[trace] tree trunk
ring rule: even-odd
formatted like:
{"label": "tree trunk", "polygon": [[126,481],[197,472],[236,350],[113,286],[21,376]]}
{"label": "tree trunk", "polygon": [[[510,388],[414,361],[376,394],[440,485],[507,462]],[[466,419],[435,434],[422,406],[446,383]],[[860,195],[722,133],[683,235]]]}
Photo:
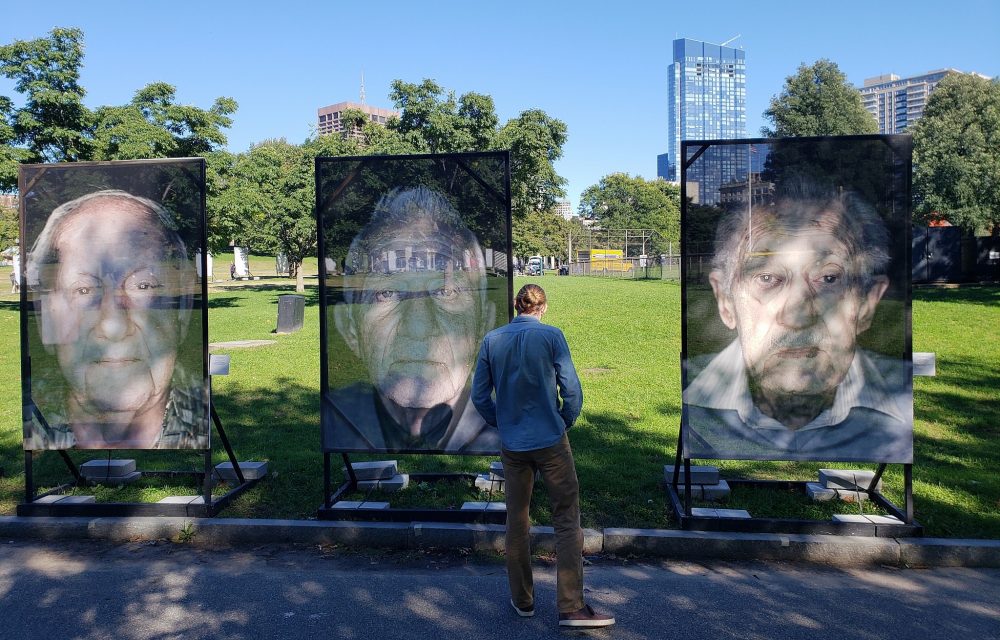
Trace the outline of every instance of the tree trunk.
{"label": "tree trunk", "polygon": [[295,262],[296,286],[296,293],[304,293],[304,276],[301,262]]}

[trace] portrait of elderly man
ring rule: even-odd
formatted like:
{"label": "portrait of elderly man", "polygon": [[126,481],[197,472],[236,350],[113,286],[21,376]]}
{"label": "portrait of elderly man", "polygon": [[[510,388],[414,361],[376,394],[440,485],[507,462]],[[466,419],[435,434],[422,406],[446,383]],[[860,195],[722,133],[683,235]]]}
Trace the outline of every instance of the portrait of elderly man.
{"label": "portrait of elderly man", "polygon": [[686,414],[688,454],[692,457],[747,459],[909,462],[912,458],[912,388],[910,363],[859,348],[859,336],[870,329],[880,302],[888,288],[889,238],[885,224],[870,204],[848,191],[832,195],[778,199],[773,205],[746,207],[723,218],[716,229],[716,248],[709,279],[721,321],[736,337],[702,368],[694,357],[687,362],[689,383],[683,392]]}
{"label": "portrait of elderly man", "polygon": [[485,261],[481,246],[444,195],[423,186],[392,191],[381,198],[370,220],[352,241],[346,258],[343,299],[333,306],[332,314],[338,334],[361,363],[367,379],[330,391],[324,401],[324,449],[331,450],[497,452],[500,446],[496,429],[488,426],[470,401],[471,380],[480,340],[495,324],[496,305],[488,300]]}
{"label": "portrait of elderly man", "polygon": [[159,203],[118,190],[100,190],[66,202],[52,211],[26,259],[28,298],[34,300],[39,340],[49,358],[32,357],[31,394],[40,414],[25,424],[25,449],[97,449],[208,448],[209,440],[207,416],[208,394],[201,370],[186,370],[177,353],[190,324],[194,296],[199,289],[195,267],[169,213]]}

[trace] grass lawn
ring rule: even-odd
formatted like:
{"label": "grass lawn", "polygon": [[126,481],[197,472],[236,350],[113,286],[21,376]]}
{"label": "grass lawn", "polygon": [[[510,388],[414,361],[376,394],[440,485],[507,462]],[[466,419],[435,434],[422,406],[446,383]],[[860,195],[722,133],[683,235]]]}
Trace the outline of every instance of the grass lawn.
{"label": "grass lawn", "polygon": [[[550,309],[545,321],[564,329],[585,389],[583,416],[571,433],[582,489],[585,526],[672,527],[661,482],[663,464],[673,462],[680,416],[680,287],[671,282],[547,276],[518,282],[538,281],[549,293]],[[914,350],[937,352],[938,377],[915,379],[915,493],[917,516],[931,536],[1000,538],[1000,424],[995,420],[1000,400],[1000,287],[964,287],[955,289],[917,289],[913,297]],[[292,335],[274,335],[278,295],[294,289],[289,279],[276,279],[239,286],[215,287],[210,296],[210,341],[274,339],[274,345],[224,351],[232,357],[231,375],[213,380],[216,404],[240,459],[268,459],[272,476],[226,511],[226,516],[311,518],[322,500],[322,456],[319,450],[319,337],[316,280],[307,280],[305,329]],[[0,294],[0,453],[0,513],[11,513],[24,492],[20,426],[18,309],[15,295]],[[757,516],[829,517],[831,511],[858,512],[858,504],[815,505],[793,496],[736,493],[723,507],[748,508]],[[776,462],[721,462],[726,477],[814,479],[820,464]],[[491,458],[397,455],[403,471],[486,471]],[[147,482],[117,493],[103,490],[98,499],[154,500],[167,495],[198,493],[196,486],[178,486],[176,481]],[[200,469],[200,457],[191,454],[117,452],[114,457],[137,457],[141,468]],[[414,487],[398,504],[418,505],[423,494],[446,505],[478,497],[474,489]],[[54,452],[35,458],[36,477],[42,486],[66,479],[65,467]],[[902,470],[897,465],[885,474],[886,492],[897,504],[902,504]],[[273,258],[252,258],[251,269],[257,275],[275,275]],[[532,512],[537,523],[549,522],[547,505],[540,495]],[[228,282],[229,256],[216,256],[215,276]],[[101,456],[95,452],[72,452],[78,462]],[[216,439],[215,461],[226,458]]]}

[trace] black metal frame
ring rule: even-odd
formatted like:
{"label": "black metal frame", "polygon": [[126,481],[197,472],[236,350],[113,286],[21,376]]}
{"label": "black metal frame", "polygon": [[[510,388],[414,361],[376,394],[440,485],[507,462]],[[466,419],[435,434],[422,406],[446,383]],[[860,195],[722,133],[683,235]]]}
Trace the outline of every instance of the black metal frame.
{"label": "black metal frame", "polygon": [[[923,536],[923,527],[914,518],[912,463],[902,463],[904,476],[904,506],[902,510],[875,489],[887,467],[887,463],[880,463],[867,489],[860,489],[876,504],[900,520],[901,524],[882,524],[771,518],[714,518],[692,516],[691,458],[686,456],[685,438],[687,409],[683,406],[675,458],[673,477],[665,482],[669,507],[683,530],[748,532],[753,533],[794,533],[889,537]],[[773,144],[776,139],[736,139],[683,141],[681,151],[681,205],[687,203],[687,169],[711,146],[726,144]],[[727,479],[729,485],[768,489],[806,491],[806,481],[774,481],[747,479]],[[682,344],[687,345],[687,263],[682,245],[681,272]],[[900,145],[910,146],[909,136],[877,135],[838,136],[838,139],[880,140],[895,151]],[[907,327],[912,325],[912,282],[907,278],[904,315]],[[686,353],[681,353],[682,388],[687,387]],[[911,263],[910,243],[905,242],[904,257],[907,274]],[[912,332],[908,330],[905,336],[905,352],[912,355]],[[798,142],[818,141],[829,139],[825,137],[796,138]],[[686,227],[686,206],[681,207],[681,229]],[[691,158],[687,157],[687,147],[699,147]],[[910,237],[909,216],[905,216],[906,237]],[[910,184],[908,180],[904,200],[910,202]],[[680,466],[684,464],[684,482],[680,483]],[[904,168],[909,175],[911,162]],[[748,164],[748,171],[752,171],[752,159]]]}
{"label": "black metal frame", "polygon": [[[692,514],[691,458],[683,457],[683,422],[679,433],[672,480],[665,481],[669,508],[683,530],[708,531],[730,531],[750,533],[824,534],[881,537],[918,537],[923,535],[923,527],[915,519],[912,480],[912,463],[903,464],[904,478],[904,506],[902,510],[876,489],[887,467],[887,463],[880,463],[867,489],[857,489],[859,493],[863,492],[876,504],[901,521],[901,524],[882,524],[778,518],[721,518],[696,516]],[[729,485],[755,488],[765,490],[792,490],[806,494],[806,481],[757,480],[753,479],[726,479]],[[684,483],[680,482],[680,466],[684,466]]]}
{"label": "black metal frame", "polygon": [[[343,496],[358,489],[358,481],[348,455],[341,453],[349,478],[335,491],[331,492],[332,485],[331,452],[324,452],[324,502],[317,512],[317,520],[373,521],[408,522],[420,521],[458,523],[482,523],[503,524],[506,520],[506,511],[429,509],[413,508],[394,508],[378,509],[370,508],[336,509],[333,505],[341,500]],[[462,481],[470,482],[475,480],[477,474],[467,473],[451,473],[429,472],[409,474],[410,481],[415,482]]]}
{"label": "black metal frame", "polygon": [[[503,523],[506,519],[506,511],[469,511],[434,509],[372,509],[368,508],[336,509],[332,506],[350,492],[357,490],[358,481],[349,457],[348,453],[374,453],[369,451],[324,450],[324,502],[317,511],[317,520],[375,521],[407,522],[420,521],[471,523]],[[354,161],[364,163],[370,161],[384,162],[388,160],[452,160],[461,166],[479,184],[503,202],[506,210],[508,321],[513,318],[513,268],[510,151],[437,154],[422,154],[391,156],[356,156],[335,158],[340,161]],[[329,329],[327,325],[327,288],[326,255],[323,223],[319,163],[330,159],[317,157],[316,162],[315,181],[319,266],[320,360],[320,380],[321,396],[329,387],[327,339]],[[502,155],[504,162],[504,194],[498,193],[478,176],[464,159]],[[432,473],[409,474],[410,480],[418,482],[433,481],[474,481],[476,475],[469,473]],[[333,491],[331,456],[340,452],[348,474],[348,480]],[[436,450],[385,450],[374,452],[387,454],[464,455],[459,452]],[[477,453],[465,455],[485,455]]]}
{"label": "black metal frame", "polygon": [[[143,476],[178,477],[189,476],[198,478],[201,485],[204,504],[197,505],[121,502],[80,504],[36,503],[40,498],[61,493],[70,487],[85,487],[91,485],[80,473],[73,461],[65,450],[57,450],[74,479],[36,496],[33,469],[34,450],[25,450],[25,502],[17,505],[17,516],[60,516],[64,517],[85,516],[99,517],[112,516],[168,516],[213,517],[246,490],[256,485],[259,479],[246,480],[239,465],[211,398],[211,377],[209,373],[208,334],[208,299],[207,278],[203,276],[200,280],[201,289],[202,363],[203,377],[209,389],[209,413],[229,458],[233,465],[239,484],[224,495],[214,500],[211,494],[213,471],[211,446],[201,451],[204,458],[204,471],[142,471]],[[200,255],[202,275],[207,274],[207,250],[206,181],[206,164],[204,158],[178,158],[168,159],[73,163],[73,167],[114,166],[152,164],[178,164],[195,162],[200,172],[201,196]],[[27,313],[26,259],[22,255],[21,266],[20,314],[22,386],[25,414],[21,420],[31,419],[28,414],[33,413],[44,421],[32,398],[31,389],[31,358],[28,350]],[[25,200],[22,196],[20,203],[19,229],[21,239],[26,237]],[[22,172],[19,176],[20,192],[25,195],[29,190]]]}
{"label": "black metal frame", "polygon": [[212,492],[213,465],[211,449],[202,450],[204,471],[142,471],[143,477],[196,477],[201,484],[203,504],[178,504],[123,502],[66,504],[54,503],[37,503],[38,499],[51,495],[57,495],[70,488],[91,486],[89,481],[81,475],[75,464],[64,449],[57,451],[73,476],[73,481],[61,484],[46,492],[36,495],[32,470],[34,451],[25,450],[25,502],[17,505],[17,516],[98,517],[117,517],[164,516],[187,517],[214,517],[240,495],[255,486],[261,479],[247,480],[243,474],[213,403],[210,403],[210,414],[239,482],[234,488],[218,498],[213,499]]}

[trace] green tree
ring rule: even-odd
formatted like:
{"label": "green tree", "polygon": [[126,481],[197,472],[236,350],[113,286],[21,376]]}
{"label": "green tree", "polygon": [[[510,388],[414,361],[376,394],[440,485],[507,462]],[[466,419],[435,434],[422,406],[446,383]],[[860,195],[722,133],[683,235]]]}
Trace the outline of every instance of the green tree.
{"label": "green tree", "polygon": [[232,224],[234,239],[262,251],[283,253],[287,256],[291,272],[296,276],[296,292],[305,291],[301,266],[305,257],[314,253],[317,243],[317,232],[314,214],[314,157],[308,147],[290,144],[283,139],[266,141],[255,146],[238,158],[232,168],[227,187],[230,192],[226,195],[221,207]]}
{"label": "green tree", "polygon": [[1000,79],[988,80],[974,75],[950,74],[939,83],[931,94],[923,114],[913,127],[914,155],[914,214],[918,221],[925,222],[934,213],[944,214],[949,221],[971,233],[990,233],[1000,236]]}
{"label": "green tree", "polygon": [[567,259],[567,234],[569,230],[569,225],[560,215],[552,211],[531,211],[513,219],[513,226],[512,231],[514,256],[529,257],[533,255],[555,256],[561,259]]}
{"label": "green tree", "polygon": [[613,173],[601,179],[598,184],[588,187],[581,196],[579,211],[581,216],[592,221],[598,229],[615,231],[629,229],[653,229],[657,234],[651,247],[647,248],[648,253],[663,253],[670,242],[677,244],[679,240],[680,198],[679,188],[662,180],[648,181],[639,176],[633,177],[624,173]]}
{"label": "green tree", "polygon": [[[10,44],[0,46],[0,75],[14,81],[15,90],[26,98],[21,108],[13,108],[9,100],[0,98],[0,113],[6,110],[12,135],[12,144],[23,147],[27,152],[19,159],[40,162],[72,161],[89,158],[90,142],[88,134],[93,115],[83,104],[85,91],[79,82],[80,69],[83,57],[83,33],[78,29],[54,28],[47,37],[27,41],[17,40]],[[10,189],[8,167],[1,176],[5,181],[0,187]],[[2,154],[9,164],[11,154],[9,150]]]}
{"label": "green tree", "polygon": [[567,127],[562,121],[549,117],[544,111],[533,109],[524,112],[504,125],[497,137],[498,148],[511,149],[511,180],[512,208],[515,216],[525,216],[530,212],[551,210],[559,199],[565,196],[564,185],[567,181],[556,173],[553,163],[562,156],[562,148],[567,138]]}
{"label": "green tree", "polygon": [[8,248],[16,245],[19,238],[19,214],[17,208],[8,206],[0,202],[0,251],[4,251]]}
{"label": "green tree", "polygon": [[228,141],[222,130],[232,126],[230,115],[236,111],[238,105],[232,98],[218,97],[210,109],[206,110],[190,105],[180,105],[175,102],[176,88],[166,83],[152,83],[137,92],[131,102],[124,106],[102,107],[95,112],[93,135],[93,158],[99,160],[182,157],[203,156],[224,147]]}
{"label": "green tree", "polygon": [[851,85],[835,63],[826,59],[821,59],[811,65],[801,64],[794,75],[787,77],[781,94],[773,97],[764,115],[773,126],[761,128],[762,135],[769,137],[807,136],[824,136],[879,133],[875,118],[863,108],[859,91]]}

